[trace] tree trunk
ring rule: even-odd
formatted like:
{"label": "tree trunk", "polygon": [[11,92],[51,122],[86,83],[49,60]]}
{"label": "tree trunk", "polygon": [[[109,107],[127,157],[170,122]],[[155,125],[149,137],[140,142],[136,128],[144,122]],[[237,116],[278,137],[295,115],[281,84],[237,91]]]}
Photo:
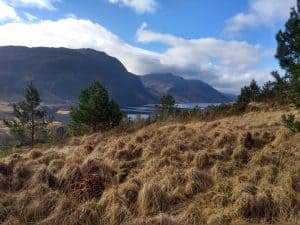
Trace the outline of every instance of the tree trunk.
{"label": "tree trunk", "polygon": [[97,127],[97,123],[95,123],[94,122],[93,126],[92,130],[93,128],[93,133],[96,133],[98,131]]}
{"label": "tree trunk", "polygon": [[31,148],[35,147],[34,146],[34,141],[35,129],[34,118],[33,107],[32,105],[31,120]]}
{"label": "tree trunk", "polygon": [[32,126],[31,139],[31,150],[34,146],[34,129]]}

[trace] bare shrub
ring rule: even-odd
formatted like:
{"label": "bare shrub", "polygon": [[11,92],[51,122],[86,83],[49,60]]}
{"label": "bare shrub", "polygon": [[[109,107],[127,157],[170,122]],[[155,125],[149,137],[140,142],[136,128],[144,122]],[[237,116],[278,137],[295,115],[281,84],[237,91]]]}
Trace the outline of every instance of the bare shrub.
{"label": "bare shrub", "polygon": [[36,150],[32,150],[30,153],[29,157],[32,159],[36,159],[41,157],[43,154],[41,151]]}
{"label": "bare shrub", "polygon": [[110,184],[113,182],[113,178],[116,174],[116,172],[109,166],[105,163],[99,160],[91,159],[89,159],[83,164],[82,169],[83,173],[86,174],[97,174],[102,177],[102,178],[105,183],[106,184]]}
{"label": "bare shrub", "polygon": [[82,200],[86,200],[94,198],[100,198],[104,190],[104,184],[103,180],[99,175],[95,174],[89,174],[81,180],[71,185],[71,190],[73,194],[77,199]]}

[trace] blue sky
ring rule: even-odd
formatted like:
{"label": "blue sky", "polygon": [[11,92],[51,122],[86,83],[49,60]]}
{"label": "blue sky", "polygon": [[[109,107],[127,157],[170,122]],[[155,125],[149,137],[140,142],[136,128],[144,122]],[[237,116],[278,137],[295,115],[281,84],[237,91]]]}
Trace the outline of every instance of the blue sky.
{"label": "blue sky", "polygon": [[276,46],[274,35],[283,25],[289,14],[290,8],[295,5],[296,0],[229,0],[225,1],[213,0],[110,0],[0,0],[0,45],[22,45],[32,47],[39,46],[81,48],[93,48],[107,53],[119,59],[130,71],[140,75],[155,72],[170,72],[188,78],[204,80],[218,89],[226,92],[237,93],[241,87],[254,78],[261,83],[271,79],[270,71],[277,68],[277,63],[274,57]]}

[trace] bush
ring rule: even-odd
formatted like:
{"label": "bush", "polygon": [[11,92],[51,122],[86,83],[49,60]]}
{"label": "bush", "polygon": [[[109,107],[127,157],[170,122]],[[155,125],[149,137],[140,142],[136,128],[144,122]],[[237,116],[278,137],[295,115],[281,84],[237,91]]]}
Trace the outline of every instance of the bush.
{"label": "bush", "polygon": [[95,174],[89,174],[89,175],[80,181],[73,184],[71,187],[73,194],[76,198],[80,200],[84,200],[101,197],[102,194],[104,190],[104,184],[103,180],[99,175]]}
{"label": "bush", "polygon": [[254,80],[252,80],[249,86],[246,86],[241,89],[241,93],[238,98],[238,102],[242,102],[246,103],[254,101],[258,101],[260,98],[261,94],[261,90],[259,86],[258,86],[256,81]]}
{"label": "bush", "polygon": [[300,121],[296,121],[295,118],[295,116],[290,114],[290,115],[287,116],[285,115],[282,116],[282,120],[284,125],[289,129],[294,132],[300,132]]}

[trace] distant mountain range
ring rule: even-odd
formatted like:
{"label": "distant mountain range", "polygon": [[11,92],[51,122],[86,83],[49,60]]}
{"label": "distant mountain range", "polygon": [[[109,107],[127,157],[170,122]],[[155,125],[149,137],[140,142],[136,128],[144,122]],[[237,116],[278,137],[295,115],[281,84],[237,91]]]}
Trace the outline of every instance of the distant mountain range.
{"label": "distant mountain range", "polygon": [[0,98],[15,99],[23,95],[25,86],[31,81],[35,84],[40,91],[44,100],[50,102],[75,101],[79,94],[79,90],[95,80],[100,80],[109,91],[110,95],[121,105],[139,105],[156,102],[156,98],[149,93],[144,87],[139,77],[127,71],[120,61],[102,52],[95,51],[90,49],[81,49],[77,50],[62,48],[38,48],[16,47],[0,47]]}
{"label": "distant mountain range", "polygon": [[45,47],[33,48],[9,46],[0,47],[0,101],[15,101],[20,100],[24,92],[25,87],[32,81],[40,91],[44,101],[51,103],[67,103],[76,102],[81,88],[85,87],[94,80],[100,80],[108,90],[111,96],[122,106],[135,106],[154,103],[158,102],[161,95],[165,93],[173,94],[178,102],[227,102],[233,99],[219,92],[204,82],[197,80],[188,80],[169,74],[154,74],[142,76],[138,76],[127,71],[119,60],[104,53],[89,49],[46,48]]}
{"label": "distant mountain range", "polygon": [[142,82],[149,92],[155,96],[159,97],[166,93],[171,94],[175,98],[177,102],[191,102],[220,103],[229,102],[234,100],[234,96],[232,96],[221,93],[206,83],[199,80],[191,80],[183,79],[182,77],[176,76],[172,74],[150,74],[141,77]]}

